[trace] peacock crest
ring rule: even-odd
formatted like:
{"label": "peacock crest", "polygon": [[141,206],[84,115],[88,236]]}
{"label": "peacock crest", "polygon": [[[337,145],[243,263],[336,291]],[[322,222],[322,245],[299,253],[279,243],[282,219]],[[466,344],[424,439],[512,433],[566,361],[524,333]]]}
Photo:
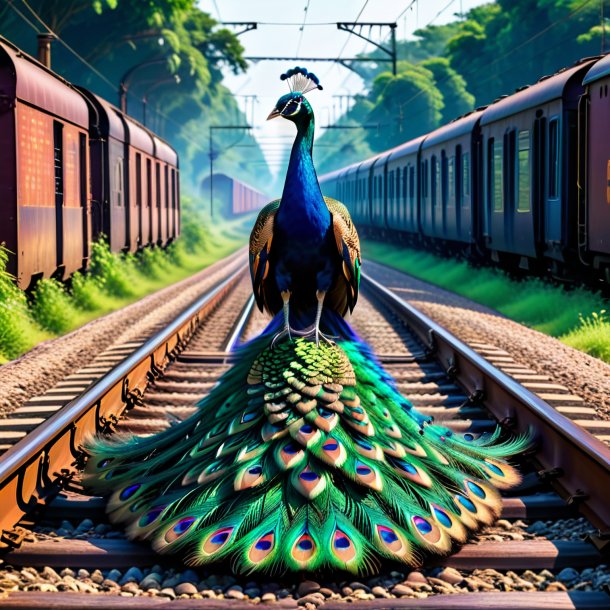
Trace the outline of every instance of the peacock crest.
{"label": "peacock crest", "polygon": [[313,72],[309,72],[306,68],[302,68],[297,66],[280,75],[280,80],[286,80],[291,92],[298,92],[305,94],[315,89],[321,90],[324,88],[320,84],[317,76]]}

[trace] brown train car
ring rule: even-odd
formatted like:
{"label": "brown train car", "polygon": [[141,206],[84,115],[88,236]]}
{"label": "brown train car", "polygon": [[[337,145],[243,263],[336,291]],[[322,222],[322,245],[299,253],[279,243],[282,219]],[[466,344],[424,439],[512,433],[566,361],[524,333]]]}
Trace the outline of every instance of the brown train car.
{"label": "brown train car", "polygon": [[126,131],[121,111],[103,99],[83,88],[78,88],[89,103],[90,116],[89,127],[92,224],[93,239],[97,239],[102,234],[106,236],[112,251],[119,252],[129,247],[129,238],[127,227],[129,208],[127,204],[127,192],[125,151],[126,145]]}
{"label": "brown train car", "polygon": [[162,140],[153,135],[154,146],[155,180],[157,193],[156,204],[159,230],[156,242],[163,246],[178,237],[180,233],[179,179],[178,156],[175,150]]}
{"label": "brown train car", "polygon": [[151,205],[153,201],[152,182],[152,167],[154,156],[154,144],[152,135],[141,125],[127,115],[122,115],[126,133],[125,157],[128,161],[127,175],[128,193],[127,203],[128,209],[127,219],[128,241],[127,250],[133,252],[142,247],[151,244]]}
{"label": "brown train car", "polygon": [[583,103],[587,105],[587,125],[583,130],[587,138],[581,153],[581,162],[585,167],[586,175],[581,183],[586,187],[585,200],[586,212],[579,206],[579,247],[588,249],[594,269],[602,271],[605,275],[606,281],[610,282],[610,106],[610,55],[606,55],[591,67],[583,81],[586,88],[586,94],[581,101],[581,112]]}
{"label": "brown train car", "polygon": [[88,173],[88,112],[86,102],[68,83],[5,40],[0,40],[0,239],[11,252],[8,271],[16,276],[19,287],[27,288],[34,278],[69,275],[86,264],[89,256],[91,236]]}

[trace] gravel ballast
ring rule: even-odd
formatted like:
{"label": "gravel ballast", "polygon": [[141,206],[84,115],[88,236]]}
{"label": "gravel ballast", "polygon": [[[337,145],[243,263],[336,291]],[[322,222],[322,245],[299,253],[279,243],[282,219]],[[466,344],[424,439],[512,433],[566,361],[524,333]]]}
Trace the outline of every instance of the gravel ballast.
{"label": "gravel ballast", "polygon": [[551,378],[554,382],[566,386],[570,391],[584,399],[586,406],[593,408],[601,419],[610,420],[610,365],[570,347],[551,337],[513,321],[492,309],[391,268],[367,260],[364,271],[409,303],[420,310],[466,343],[484,341],[508,352],[515,361]]}
{"label": "gravel ballast", "polygon": [[167,322],[220,279],[237,266],[246,264],[244,250],[217,262],[190,277],[158,291],[128,306],[99,318],[64,336],[44,342],[17,359],[0,367],[0,416],[6,416],[34,396],[40,395],[70,374],[89,363],[103,351],[112,345],[147,337],[154,331],[156,326]]}

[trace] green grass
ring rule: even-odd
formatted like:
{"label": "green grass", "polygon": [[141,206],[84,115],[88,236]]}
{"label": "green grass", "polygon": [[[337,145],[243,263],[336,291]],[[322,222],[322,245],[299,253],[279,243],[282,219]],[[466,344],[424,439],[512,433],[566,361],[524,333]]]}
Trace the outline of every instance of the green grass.
{"label": "green grass", "polygon": [[181,237],[165,249],[151,248],[135,254],[119,254],[111,252],[104,240],[93,244],[88,271],[74,274],[69,283],[61,283],[53,279],[40,280],[29,297],[17,287],[6,269],[9,253],[0,243],[0,364],[16,358],[42,341],[71,331],[100,316],[120,308],[150,293],[188,277],[231,253],[246,242],[246,236],[254,221],[252,214],[235,220],[211,223],[205,215],[196,209],[187,197],[182,198],[182,226]]}
{"label": "green grass", "polygon": [[516,280],[499,270],[485,267],[476,268],[464,261],[446,259],[426,252],[367,240],[363,245],[363,257],[380,262],[492,308],[514,320],[556,338],[573,347],[610,363],[610,320],[606,315],[606,303],[601,295],[579,287],[570,289],[548,283],[536,278]]}

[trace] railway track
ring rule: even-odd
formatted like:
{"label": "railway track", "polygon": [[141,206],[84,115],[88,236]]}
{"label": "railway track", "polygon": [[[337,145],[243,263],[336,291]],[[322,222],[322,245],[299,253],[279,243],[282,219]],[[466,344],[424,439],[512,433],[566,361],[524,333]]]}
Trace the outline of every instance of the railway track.
{"label": "railway track", "polygon": [[[169,325],[143,343],[116,346],[101,355],[85,372],[77,373],[53,391],[10,419],[30,420],[0,459],[0,526],[5,570],[0,568],[0,588],[8,591],[0,606],[8,608],[40,607],[71,608],[92,602],[91,593],[109,593],[94,599],[97,607],[135,608],[172,602],[172,609],[203,603],[203,607],[251,607],[252,599],[285,607],[342,608],[346,599],[371,608],[594,608],[610,608],[610,597],[596,585],[608,573],[604,558],[610,521],[610,449],[495,366],[504,363],[502,352],[482,343],[477,346],[489,359],[471,350],[368,276],[364,282],[362,299],[352,320],[361,337],[370,342],[402,391],[416,408],[457,433],[477,435],[492,428],[498,421],[515,433],[533,428],[540,439],[534,452],[523,458],[524,483],[503,500],[502,520],[450,557],[426,571],[393,572],[363,581],[308,584],[285,580],[274,584],[209,572],[179,571],[170,559],[153,554],[147,546],[129,542],[105,521],[103,499],[81,495],[76,473],[84,458],[79,446],[90,433],[117,430],[150,435],[188,416],[229,365],[230,350],[238,341],[257,334],[267,321],[253,310],[248,278],[243,268],[231,271]],[[69,388],[76,393],[66,404],[53,410],[58,394]],[[570,573],[582,583],[566,591]],[[530,532],[524,521],[534,522]]]}

